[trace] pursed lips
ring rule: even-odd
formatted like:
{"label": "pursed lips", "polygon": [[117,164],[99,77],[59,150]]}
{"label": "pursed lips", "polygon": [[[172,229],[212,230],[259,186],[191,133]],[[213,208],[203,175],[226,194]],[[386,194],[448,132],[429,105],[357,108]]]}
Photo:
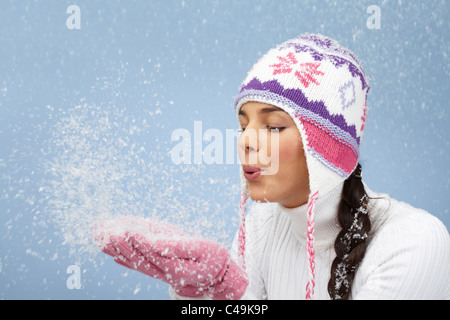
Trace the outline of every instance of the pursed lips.
{"label": "pursed lips", "polygon": [[243,165],[243,169],[245,178],[250,181],[252,181],[258,179],[261,175],[261,168],[255,166]]}

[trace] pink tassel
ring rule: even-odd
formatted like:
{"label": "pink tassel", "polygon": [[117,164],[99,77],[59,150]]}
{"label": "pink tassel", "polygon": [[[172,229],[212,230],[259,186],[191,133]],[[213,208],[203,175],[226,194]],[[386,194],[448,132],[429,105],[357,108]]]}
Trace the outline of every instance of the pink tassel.
{"label": "pink tassel", "polygon": [[307,257],[309,265],[309,280],[306,286],[306,299],[311,300],[314,293],[315,281],[315,262],[314,239],[315,228],[314,223],[314,208],[315,202],[318,197],[318,191],[314,192],[316,193],[310,195],[308,202],[308,210],[307,215],[308,213],[307,230],[307,242],[306,247]]}
{"label": "pink tassel", "polygon": [[246,271],[245,258],[245,246],[246,242],[245,233],[245,222],[246,204],[248,197],[248,196],[247,192],[243,192],[241,193],[240,202],[240,222],[238,238],[238,245],[239,243],[238,251],[239,263],[242,269]]}

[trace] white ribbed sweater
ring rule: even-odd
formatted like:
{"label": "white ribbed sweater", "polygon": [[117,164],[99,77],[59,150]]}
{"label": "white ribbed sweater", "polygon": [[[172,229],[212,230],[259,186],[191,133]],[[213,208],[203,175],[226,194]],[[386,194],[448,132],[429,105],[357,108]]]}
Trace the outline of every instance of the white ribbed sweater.
{"label": "white ribbed sweater", "polygon": [[[427,212],[391,198],[387,195],[375,193],[365,186],[370,198],[382,198],[370,200],[369,209],[373,232],[364,258],[357,270],[352,287],[351,299],[450,299],[450,238],[446,227],[436,218]],[[246,219],[246,265],[250,283],[242,299],[304,299],[306,284],[308,280],[308,267],[305,250],[306,244],[307,205],[291,209],[283,207],[277,203],[252,203]],[[314,299],[330,299],[327,289],[332,261],[335,257],[333,245],[340,228],[337,224],[336,215],[343,183],[324,196],[319,197],[315,207],[315,288]],[[236,240],[232,249],[232,257],[237,262]]]}

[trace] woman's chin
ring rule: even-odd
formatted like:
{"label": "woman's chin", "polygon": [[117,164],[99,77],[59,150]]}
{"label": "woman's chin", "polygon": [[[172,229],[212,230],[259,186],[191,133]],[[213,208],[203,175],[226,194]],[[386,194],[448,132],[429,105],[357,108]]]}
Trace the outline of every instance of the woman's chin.
{"label": "woman's chin", "polygon": [[271,199],[271,198],[265,190],[252,190],[250,187],[249,191],[249,195],[252,200],[256,202],[273,202]]}

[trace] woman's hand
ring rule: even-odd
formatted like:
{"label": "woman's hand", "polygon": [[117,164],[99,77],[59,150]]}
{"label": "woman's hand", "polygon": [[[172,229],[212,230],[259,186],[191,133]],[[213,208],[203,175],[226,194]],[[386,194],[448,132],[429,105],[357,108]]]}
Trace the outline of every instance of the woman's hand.
{"label": "woman's hand", "polygon": [[206,295],[214,299],[239,299],[243,294],[248,284],[247,275],[231,258],[226,248],[220,244],[206,239],[191,237],[174,226],[154,220],[148,220],[131,216],[127,216],[105,221],[96,225],[93,237],[103,252],[113,257],[114,261],[124,266],[169,283],[178,295],[186,297],[198,297]]}

